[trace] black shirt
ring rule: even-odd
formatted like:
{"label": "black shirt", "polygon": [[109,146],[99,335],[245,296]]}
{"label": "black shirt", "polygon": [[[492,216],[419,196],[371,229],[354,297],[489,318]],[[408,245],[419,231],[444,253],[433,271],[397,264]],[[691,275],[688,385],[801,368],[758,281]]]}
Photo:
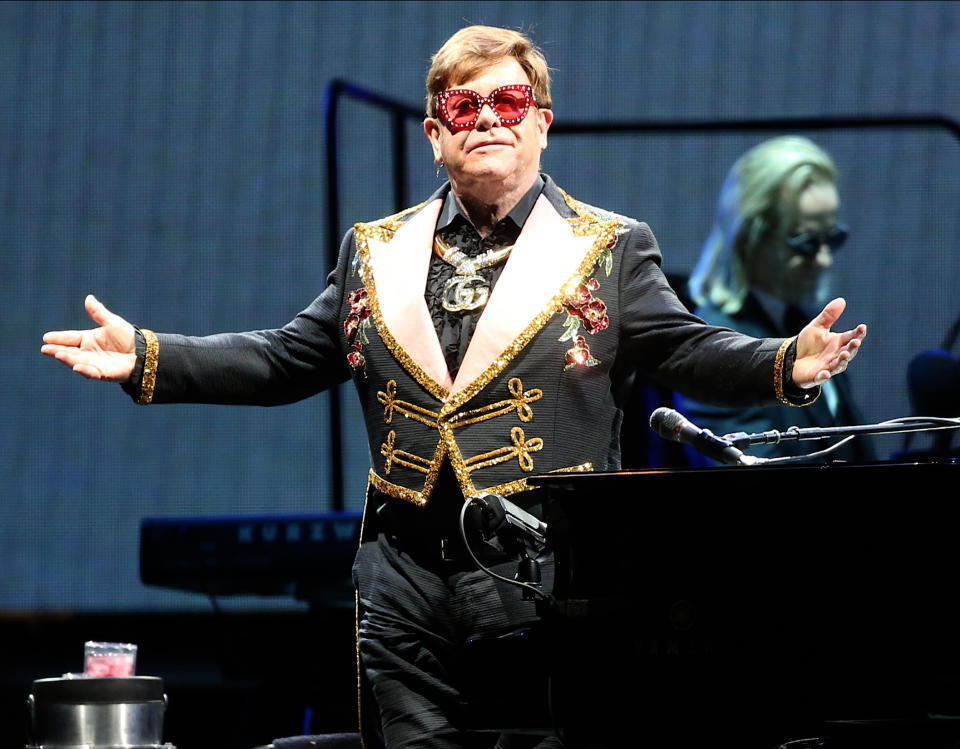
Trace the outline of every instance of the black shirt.
{"label": "black shirt", "polygon": [[[539,174],[533,185],[508,214],[497,222],[489,234],[482,237],[462,210],[451,189],[447,194],[437,224],[436,233],[442,240],[471,257],[515,243],[544,186],[544,179]],[[442,306],[443,291],[446,284],[454,275],[455,267],[432,253],[425,292],[425,299],[438,336],[451,377],[455,379],[483,307],[470,311],[449,311]],[[496,266],[479,270],[477,274],[484,278],[492,291],[506,263],[502,262]]]}

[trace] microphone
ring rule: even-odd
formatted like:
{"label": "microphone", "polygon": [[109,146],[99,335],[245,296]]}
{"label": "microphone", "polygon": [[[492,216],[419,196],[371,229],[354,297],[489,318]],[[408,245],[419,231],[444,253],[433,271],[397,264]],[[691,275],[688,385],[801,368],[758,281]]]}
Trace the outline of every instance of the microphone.
{"label": "microphone", "polygon": [[661,438],[691,446],[704,455],[719,462],[730,465],[751,465],[763,462],[762,458],[747,455],[729,442],[713,434],[710,430],[697,427],[675,410],[667,407],[659,407],[651,415],[649,425]]}
{"label": "microphone", "polygon": [[488,536],[499,535],[509,526],[533,543],[541,546],[546,543],[547,524],[513,503],[506,500],[503,496],[492,493],[473,497],[483,508],[483,529]]}

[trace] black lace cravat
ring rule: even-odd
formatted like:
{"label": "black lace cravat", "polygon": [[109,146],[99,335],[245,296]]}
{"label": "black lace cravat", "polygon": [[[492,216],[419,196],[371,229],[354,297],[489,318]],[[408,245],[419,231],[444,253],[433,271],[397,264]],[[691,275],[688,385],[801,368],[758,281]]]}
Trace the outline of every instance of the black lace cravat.
{"label": "black lace cravat", "polygon": [[[438,336],[451,377],[455,378],[467,349],[482,308],[471,311],[448,311],[443,306],[443,291],[446,284],[454,275],[456,269],[433,253],[425,294],[425,299]],[[491,233],[482,239],[472,225],[464,219],[456,220],[439,232],[440,237],[449,245],[457,248],[471,258],[491,249],[497,249],[514,243],[519,233],[519,227],[508,217],[497,223]],[[503,262],[495,267],[480,269],[477,274],[484,278],[492,290],[503,268]]]}

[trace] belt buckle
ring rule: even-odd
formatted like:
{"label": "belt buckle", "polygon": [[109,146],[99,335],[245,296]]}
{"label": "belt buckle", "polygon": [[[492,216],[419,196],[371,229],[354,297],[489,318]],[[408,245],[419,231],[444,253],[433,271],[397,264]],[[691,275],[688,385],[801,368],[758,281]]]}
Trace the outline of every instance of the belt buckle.
{"label": "belt buckle", "polygon": [[456,557],[453,554],[453,545],[448,538],[440,538],[440,560],[444,562],[453,562],[457,561]]}

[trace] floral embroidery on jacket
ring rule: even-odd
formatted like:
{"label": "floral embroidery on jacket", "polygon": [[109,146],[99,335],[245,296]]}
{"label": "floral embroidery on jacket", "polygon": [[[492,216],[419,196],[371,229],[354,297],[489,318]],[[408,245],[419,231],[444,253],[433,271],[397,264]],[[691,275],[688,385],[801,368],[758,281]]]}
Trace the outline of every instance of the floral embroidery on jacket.
{"label": "floral embroidery on jacket", "polygon": [[[561,305],[568,315],[564,323],[565,330],[559,341],[575,341],[574,347],[566,351],[564,371],[576,366],[595,366],[601,362],[590,354],[589,348],[580,332],[581,325],[585,327],[587,333],[592,335],[606,329],[610,322],[605,302],[593,295],[601,287],[596,275],[568,288],[568,293]],[[598,274],[601,267],[607,277],[611,274],[613,264],[613,248],[618,244],[620,231],[605,244],[594,270],[594,274]]]}
{"label": "floral embroidery on jacket", "polygon": [[577,336],[575,342],[574,347],[568,350],[565,355],[565,364],[564,371],[568,370],[576,366],[596,366],[601,362],[592,356],[588,345],[583,336]]}
{"label": "floral embroidery on jacket", "polygon": [[370,325],[370,318],[371,312],[368,294],[365,288],[361,287],[346,296],[351,310],[344,322],[344,331],[348,345],[353,348],[347,355],[348,362],[353,369],[359,371],[365,375],[365,358],[362,352],[362,346],[369,343],[367,332]]}
{"label": "floral embroidery on jacket", "polygon": [[604,248],[598,261],[598,265],[603,264],[605,275],[609,276],[611,272],[613,264],[613,259],[612,250],[616,245],[619,240],[619,233],[610,239]]}
{"label": "floral embroidery on jacket", "polygon": [[581,324],[585,325],[587,333],[594,334],[607,328],[609,324],[609,319],[606,305],[601,299],[594,297],[592,292],[597,290],[600,285],[595,277],[587,281],[582,282],[563,300],[563,307],[568,316],[565,322],[565,332],[558,341],[574,340],[579,332]]}
{"label": "floral embroidery on jacket", "polygon": [[354,344],[353,348],[347,355],[347,359],[350,366],[355,370],[365,375],[366,375],[366,362],[365,357],[362,352],[362,347],[359,342]]}

